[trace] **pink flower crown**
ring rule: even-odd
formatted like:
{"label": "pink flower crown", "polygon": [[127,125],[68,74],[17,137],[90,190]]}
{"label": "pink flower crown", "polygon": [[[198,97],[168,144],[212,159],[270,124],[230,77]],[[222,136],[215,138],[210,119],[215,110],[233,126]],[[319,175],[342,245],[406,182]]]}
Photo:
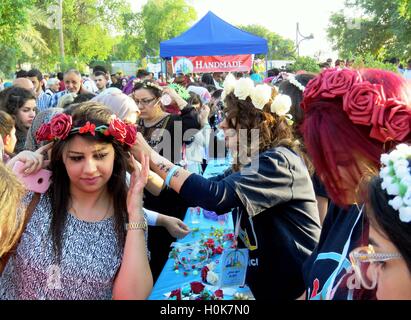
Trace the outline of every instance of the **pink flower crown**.
{"label": "pink flower crown", "polygon": [[343,109],[353,123],[371,127],[370,137],[384,143],[391,141],[401,142],[411,133],[411,108],[408,107],[406,102],[392,98],[386,98],[383,86],[379,84],[373,84],[368,81],[364,80],[359,72],[351,69],[327,69],[315,78],[309,81],[304,92],[303,100],[301,106],[305,112],[310,111],[310,105],[314,100],[321,99],[332,99],[340,97],[343,101]]}
{"label": "pink flower crown", "polygon": [[88,133],[95,137],[96,132],[106,136],[111,136],[122,144],[126,144],[130,146],[134,145],[136,141],[136,133],[137,131],[135,126],[126,124],[114,115],[111,116],[111,120],[108,126],[106,125],[97,126],[87,121],[85,125],[81,127],[72,127],[72,117],[69,115],[61,113],[53,117],[50,122],[42,125],[36,132],[36,139],[38,142],[43,141],[62,140],[66,139],[69,135],[78,133],[83,134]]}

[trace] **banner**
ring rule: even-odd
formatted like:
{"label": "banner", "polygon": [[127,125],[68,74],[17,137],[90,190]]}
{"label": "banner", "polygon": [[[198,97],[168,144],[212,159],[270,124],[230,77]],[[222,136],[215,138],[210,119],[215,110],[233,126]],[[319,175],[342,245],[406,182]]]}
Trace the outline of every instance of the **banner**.
{"label": "banner", "polygon": [[227,72],[237,71],[240,72],[246,72],[250,70],[252,66],[253,55],[249,54],[244,55],[235,55],[213,56],[197,56],[189,57],[179,56],[173,57],[173,68],[175,73],[182,73],[184,74],[193,73]]}

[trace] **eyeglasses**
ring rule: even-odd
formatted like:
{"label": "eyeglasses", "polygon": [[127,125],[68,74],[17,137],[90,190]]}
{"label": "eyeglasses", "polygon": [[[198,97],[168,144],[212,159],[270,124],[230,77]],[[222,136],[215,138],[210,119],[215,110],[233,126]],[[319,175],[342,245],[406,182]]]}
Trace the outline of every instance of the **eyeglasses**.
{"label": "eyeglasses", "polygon": [[375,288],[377,284],[377,268],[383,265],[385,261],[402,258],[401,254],[397,253],[376,253],[372,244],[367,246],[359,247],[353,250],[349,255],[352,266],[357,278],[365,289],[371,290]]}
{"label": "eyeglasses", "polygon": [[133,97],[134,100],[138,107],[138,105],[140,105],[145,106],[143,107],[150,105],[153,101],[157,99],[158,98],[146,99],[139,100]]}

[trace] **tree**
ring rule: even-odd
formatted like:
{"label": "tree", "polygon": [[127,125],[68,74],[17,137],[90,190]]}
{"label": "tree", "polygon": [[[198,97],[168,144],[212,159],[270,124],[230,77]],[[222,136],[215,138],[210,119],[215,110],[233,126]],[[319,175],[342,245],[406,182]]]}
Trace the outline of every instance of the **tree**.
{"label": "tree", "polygon": [[25,28],[28,23],[28,15],[30,10],[33,6],[33,0],[2,0],[0,7],[0,43],[5,46],[16,46],[17,44],[15,34],[20,31],[25,29]]}
{"label": "tree", "polygon": [[260,25],[247,25],[243,26],[241,25],[237,27],[242,30],[266,39],[268,43],[268,47],[269,51],[267,55],[269,60],[280,60],[294,58],[295,52],[295,46],[293,41],[289,39],[286,39],[275,33]]}
{"label": "tree", "polygon": [[333,44],[335,49],[340,51],[342,57],[346,57],[350,55],[357,56],[364,56],[369,53],[380,60],[393,57],[405,59],[411,55],[411,45],[409,41],[411,37],[411,0],[355,0],[351,1],[345,0],[346,7],[357,12],[357,16],[353,18],[346,15],[343,11],[333,14],[330,19],[330,25],[328,29],[328,37]]}
{"label": "tree", "polygon": [[320,72],[320,68],[317,61],[314,59],[310,57],[300,56],[295,59],[295,62],[288,67],[289,71],[293,72],[302,71],[302,70],[307,72],[316,73]]}

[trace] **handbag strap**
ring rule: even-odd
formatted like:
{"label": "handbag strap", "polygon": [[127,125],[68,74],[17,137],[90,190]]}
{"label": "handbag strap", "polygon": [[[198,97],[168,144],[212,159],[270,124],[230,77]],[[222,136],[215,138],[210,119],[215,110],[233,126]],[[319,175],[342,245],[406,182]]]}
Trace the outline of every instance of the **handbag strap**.
{"label": "handbag strap", "polygon": [[12,248],[0,258],[0,275],[1,275],[8,261],[11,256],[15,251],[20,242],[22,235],[24,232],[28,223],[29,222],[34,211],[40,199],[40,193],[34,193],[33,197],[28,206],[26,210],[26,213],[24,219],[23,226],[21,229],[20,234],[18,238]]}

